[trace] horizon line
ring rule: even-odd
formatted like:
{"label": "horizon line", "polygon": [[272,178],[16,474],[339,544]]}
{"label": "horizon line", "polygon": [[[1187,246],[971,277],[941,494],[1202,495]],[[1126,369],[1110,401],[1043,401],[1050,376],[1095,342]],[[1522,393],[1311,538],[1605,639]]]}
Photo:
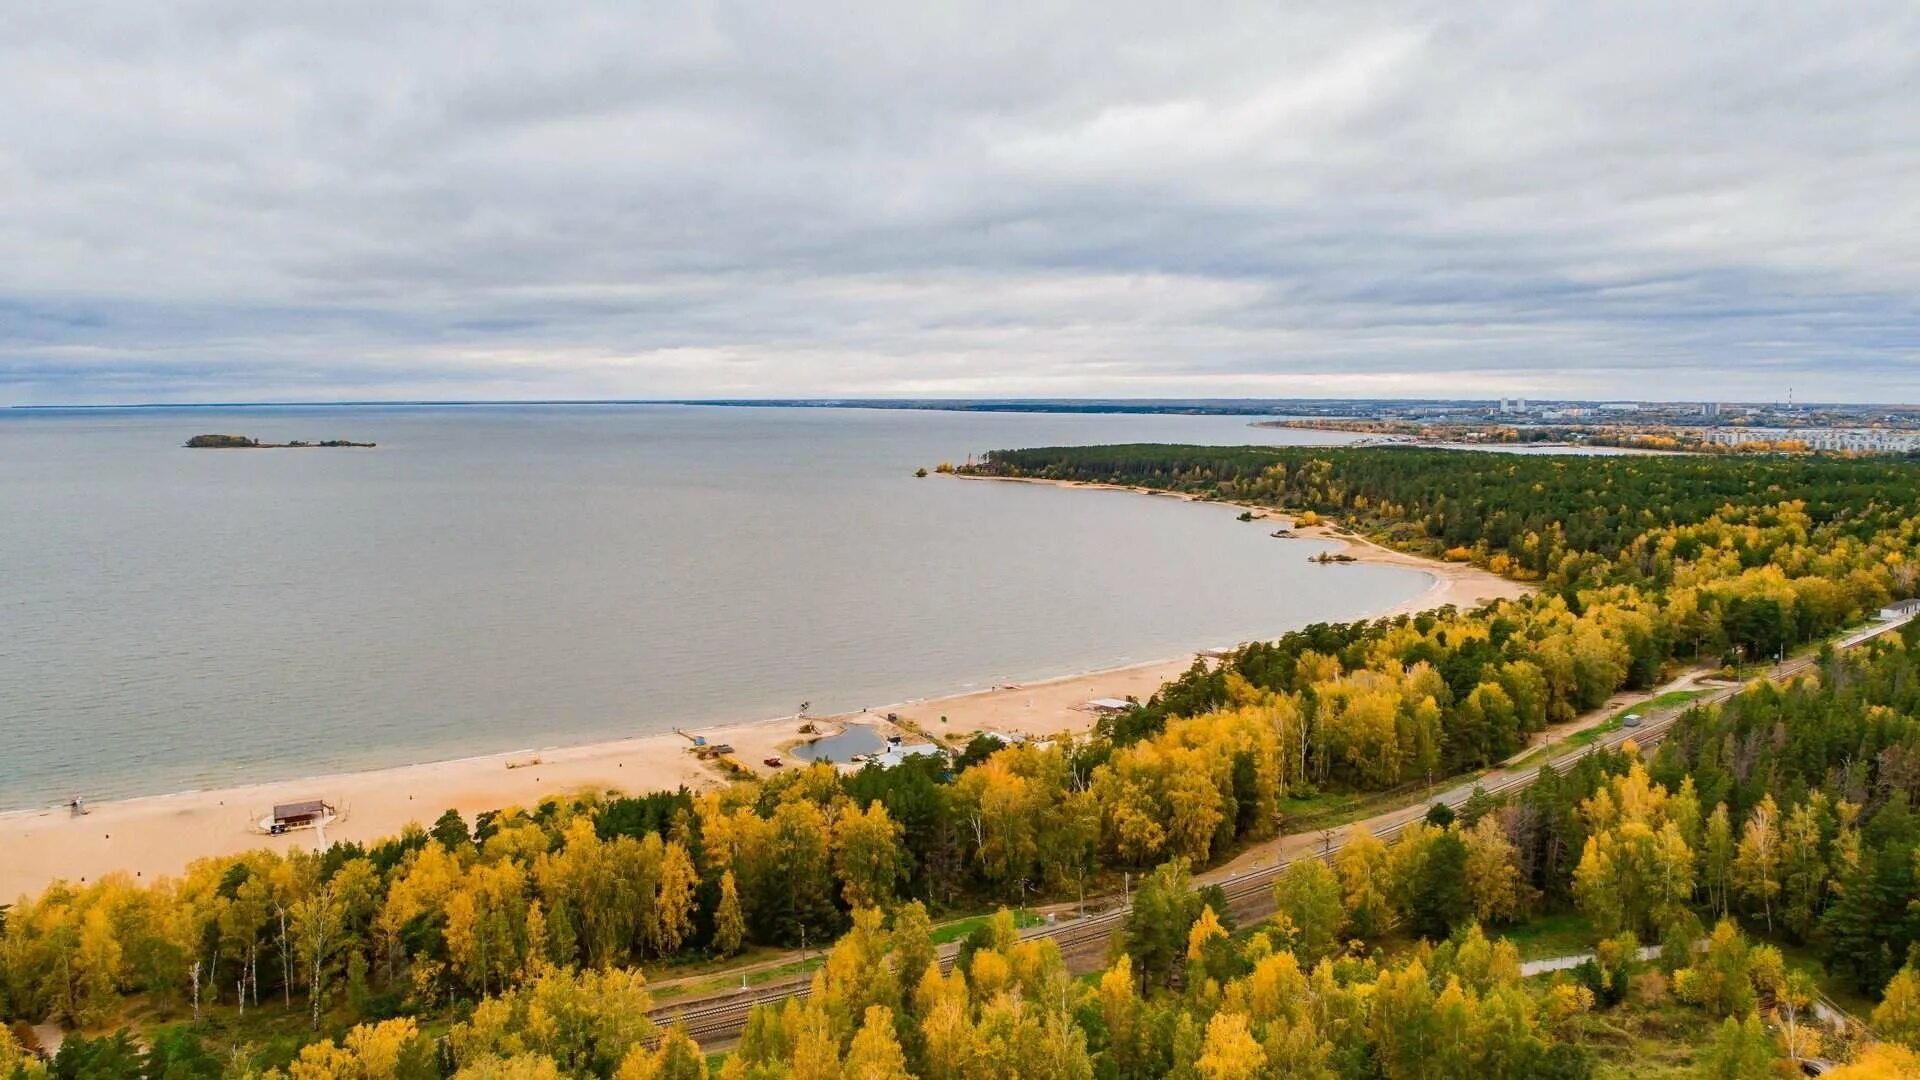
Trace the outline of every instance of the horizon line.
{"label": "horizon line", "polygon": [[[1185,397],[1057,396],[949,397],[945,396],[787,397],[570,398],[430,398],[227,401],[145,401],[98,403],[19,403],[3,406],[8,411],[59,411],[149,409],[420,407],[487,407],[539,405],[589,406],[599,405],[775,406],[858,407],[865,405],[940,404],[1153,404],[1410,403],[1474,404],[1512,400],[1538,404],[1627,404],[1664,406],[1717,404],[1722,407],[1782,407],[1786,402],[1698,398],[1642,399],[1619,397],[1580,398],[1388,397]],[[1786,406],[1801,410],[1837,406],[1912,409],[1920,406],[1900,401],[1802,401]]]}

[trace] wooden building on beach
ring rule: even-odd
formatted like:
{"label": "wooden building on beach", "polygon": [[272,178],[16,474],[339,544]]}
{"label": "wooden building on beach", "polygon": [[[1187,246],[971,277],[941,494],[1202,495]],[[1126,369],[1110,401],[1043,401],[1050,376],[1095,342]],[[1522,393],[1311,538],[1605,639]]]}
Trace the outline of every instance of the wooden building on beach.
{"label": "wooden building on beach", "polygon": [[278,834],[292,829],[309,828],[324,824],[334,816],[334,807],[320,799],[309,799],[274,806],[268,825],[268,831]]}

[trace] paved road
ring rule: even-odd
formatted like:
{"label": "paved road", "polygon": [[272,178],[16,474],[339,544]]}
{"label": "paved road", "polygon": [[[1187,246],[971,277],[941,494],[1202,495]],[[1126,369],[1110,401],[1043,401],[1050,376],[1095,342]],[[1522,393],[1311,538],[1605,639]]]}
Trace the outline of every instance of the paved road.
{"label": "paved road", "polygon": [[[1195,876],[1197,884],[1220,884],[1233,917],[1243,926],[1273,915],[1272,881],[1297,857],[1330,859],[1346,845],[1354,825],[1314,833],[1289,835],[1250,850],[1221,867]],[[736,1040],[752,1007],[810,995],[811,974],[749,988],[668,1003],[655,1008],[650,1017],[663,1026],[679,1023],[703,1046],[722,1047]],[[1057,943],[1070,971],[1083,974],[1104,964],[1110,936],[1124,924],[1130,909],[1124,897],[1108,896],[1098,902],[1103,910],[1022,931],[1022,938],[1050,937]],[[1458,809],[1478,788],[1495,797],[1523,790],[1538,778],[1539,765],[1496,770],[1450,788],[1431,800],[1361,821],[1377,837],[1391,844],[1413,823],[1423,819],[1433,801]],[[1610,732],[1587,746],[1551,758],[1543,763],[1558,773],[1603,748],[1610,750],[1631,739],[1643,748],[1657,744],[1686,710],[1722,702],[1740,690],[1743,684],[1732,684],[1677,706],[1645,713],[1640,727]],[[1907,624],[1915,615],[1875,624],[1841,639],[1835,647],[1849,649]],[[1807,655],[1774,666],[1767,675],[1775,681],[1790,678],[1812,666],[1816,658]],[[952,943],[938,950],[943,969],[951,967],[960,945]]]}
{"label": "paved road", "polygon": [[[1521,963],[1519,970],[1522,977],[1528,977],[1576,968],[1595,957],[1594,953],[1589,952],[1575,955],[1533,960]],[[1636,950],[1636,959],[1643,961],[1650,960],[1658,957],[1662,951],[1659,946],[1646,946]]]}

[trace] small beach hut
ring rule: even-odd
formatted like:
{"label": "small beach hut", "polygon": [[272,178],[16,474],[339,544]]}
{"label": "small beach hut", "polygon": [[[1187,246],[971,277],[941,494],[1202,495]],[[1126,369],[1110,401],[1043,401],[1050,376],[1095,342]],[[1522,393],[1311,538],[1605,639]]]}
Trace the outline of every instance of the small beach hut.
{"label": "small beach hut", "polygon": [[271,821],[272,831],[284,831],[290,829],[311,827],[325,822],[333,814],[333,808],[319,798],[274,805]]}
{"label": "small beach hut", "polygon": [[1127,712],[1134,707],[1134,703],[1124,699],[1107,697],[1094,699],[1087,703],[1087,708],[1097,713],[1104,714],[1115,714]]}

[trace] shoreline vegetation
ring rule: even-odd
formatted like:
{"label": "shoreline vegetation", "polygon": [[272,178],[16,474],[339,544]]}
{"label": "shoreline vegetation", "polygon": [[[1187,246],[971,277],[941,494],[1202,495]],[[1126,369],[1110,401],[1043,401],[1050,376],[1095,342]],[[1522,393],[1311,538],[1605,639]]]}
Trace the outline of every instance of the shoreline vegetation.
{"label": "shoreline vegetation", "polygon": [[208,449],[263,449],[286,448],[373,448],[377,444],[370,442],[356,442],[348,440],[326,440],[314,442],[297,440],[284,443],[267,443],[248,436],[229,434],[202,434],[191,437],[183,444],[185,448]]}
{"label": "shoreline vegetation", "polygon": [[[0,945],[0,1015],[82,1028],[60,1048],[57,1075],[398,1079],[1016,1076],[1070,1080],[1416,1077],[1768,1076],[1816,1064],[1848,1079],[1920,1075],[1920,621],[1920,464],[1797,457],[1485,457],[1418,450],[1137,445],[996,451],[961,474],[1111,484],[1289,514],[1298,531],[1335,521],[1406,558],[1433,556],[1534,587],[1522,597],[1401,617],[1311,626],[1196,662],[1144,699],[1105,708],[1087,740],[973,740],[953,762],[923,757],[848,774],[820,765],[708,789],[558,798],[436,820],[374,844],[202,860],[178,880],[56,886],[9,909]],[[777,949],[814,950],[837,938],[808,982],[657,1009],[642,973]],[[1387,831],[1306,831],[1355,797],[1390,801],[1449,777],[1474,786],[1558,728],[1573,744],[1590,717],[1622,728],[1539,769],[1407,814]],[[1526,970],[1507,933],[1572,915],[1563,963]],[[997,905],[944,965],[932,917]],[[1320,851],[1234,878],[1244,861],[1318,840]],[[143,1070],[89,1071],[88,1062],[145,1046]],[[1037,903],[1062,923],[1024,935],[1012,909]],[[1688,695],[1715,666],[1731,680],[1698,704]],[[1870,1017],[1871,1030],[1831,1008],[1830,990]],[[739,1038],[721,1063],[693,1041]]]}
{"label": "shoreline vegetation", "polygon": [[[820,717],[793,715],[574,744],[538,747],[398,765],[87,803],[87,815],[76,818],[63,806],[0,811],[0,899],[32,892],[59,878],[83,883],[120,871],[145,879],[178,874],[194,859],[266,848],[284,852],[311,847],[316,839],[309,831],[265,836],[251,826],[277,802],[321,796],[340,808],[340,818],[326,828],[326,840],[366,843],[397,834],[411,822],[424,823],[450,807],[470,817],[508,805],[533,805],[543,797],[610,790],[633,792],[713,787],[735,778],[734,767],[759,776],[806,766],[789,758],[793,747],[859,723],[912,742],[930,738],[960,749],[975,731],[1002,731],[1037,738],[1089,732],[1098,719],[1086,704],[1098,698],[1145,700],[1190,669],[1196,658],[1235,643],[1212,643],[1180,656],[890,704]],[[1528,587],[1477,568],[1397,552],[1319,524],[1293,524],[1293,537],[1338,545],[1339,554],[1354,562],[1421,570],[1434,580],[1423,592],[1391,608],[1355,615],[1367,621],[1453,606],[1463,608],[1527,594]],[[694,736],[734,749],[725,762],[692,754]],[[1136,487],[1022,480],[1061,487],[1165,495]],[[763,762],[778,757],[787,764],[771,770]],[[1259,508],[1264,520],[1285,518]]]}

